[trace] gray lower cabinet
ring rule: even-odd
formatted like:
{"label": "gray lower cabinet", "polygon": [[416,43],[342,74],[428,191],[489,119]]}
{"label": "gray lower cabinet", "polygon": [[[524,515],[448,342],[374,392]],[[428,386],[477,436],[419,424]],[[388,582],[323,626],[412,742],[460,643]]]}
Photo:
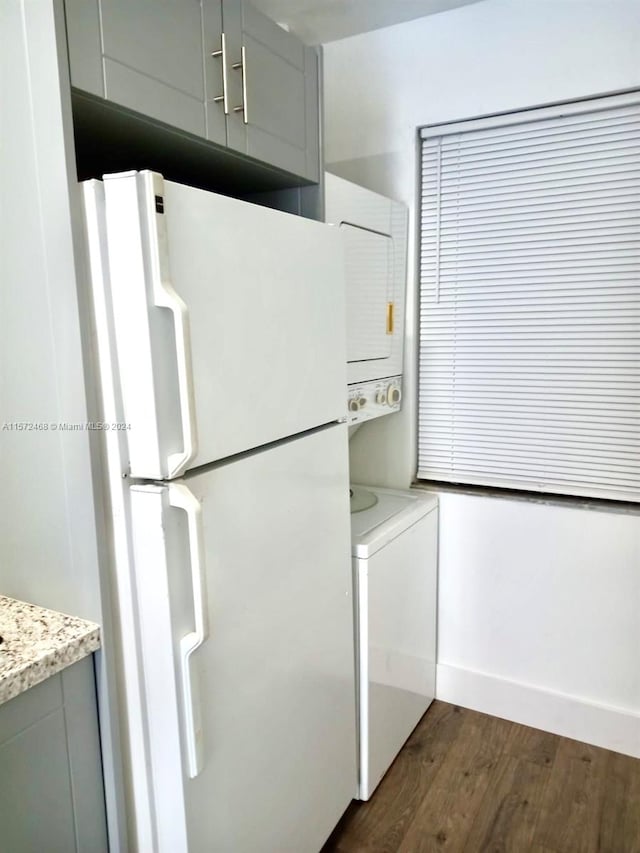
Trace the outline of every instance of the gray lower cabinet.
{"label": "gray lower cabinet", "polygon": [[65,0],[71,76],[73,86],[282,170],[316,183],[319,179],[318,54],[243,0]]}
{"label": "gray lower cabinet", "polygon": [[0,706],[0,849],[9,853],[68,853],[105,853],[108,849],[93,666],[92,658],[88,657]]}

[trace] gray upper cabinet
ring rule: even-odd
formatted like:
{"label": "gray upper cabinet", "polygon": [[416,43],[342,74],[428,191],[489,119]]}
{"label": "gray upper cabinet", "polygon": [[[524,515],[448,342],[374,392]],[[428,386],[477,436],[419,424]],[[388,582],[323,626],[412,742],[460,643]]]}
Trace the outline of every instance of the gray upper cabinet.
{"label": "gray upper cabinet", "polygon": [[241,0],[65,0],[72,85],[140,113],[315,183],[319,178],[318,53]]}
{"label": "gray upper cabinet", "polygon": [[105,93],[108,99],[198,135],[205,133],[200,0],[100,0],[101,12]]}
{"label": "gray upper cabinet", "polygon": [[65,12],[71,81],[74,87],[105,98],[99,8],[99,0],[65,0]]}
{"label": "gray upper cabinet", "polygon": [[319,180],[318,129],[318,82],[317,53],[248,4],[230,0],[222,0],[223,22],[230,62],[229,96],[231,101],[228,123],[228,145],[253,157],[315,181]]}
{"label": "gray upper cabinet", "polygon": [[227,122],[229,111],[229,95],[228,91],[229,65],[225,36],[223,36],[222,9],[221,0],[202,0],[205,93],[206,103],[206,137],[211,141],[227,145]]}
{"label": "gray upper cabinet", "polygon": [[72,84],[148,116],[200,136],[205,136],[204,93],[202,47],[201,0],[65,0]]}

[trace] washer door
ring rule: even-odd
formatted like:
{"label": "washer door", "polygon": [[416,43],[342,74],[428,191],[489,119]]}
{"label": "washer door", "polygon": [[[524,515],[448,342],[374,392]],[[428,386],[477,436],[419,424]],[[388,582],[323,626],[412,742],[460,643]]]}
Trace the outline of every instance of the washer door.
{"label": "washer door", "polygon": [[437,511],[432,511],[403,532],[368,559],[354,559],[353,563],[358,605],[357,656],[359,672],[359,745],[360,763],[359,798],[365,800],[369,798],[434,697],[435,689],[437,540]]}

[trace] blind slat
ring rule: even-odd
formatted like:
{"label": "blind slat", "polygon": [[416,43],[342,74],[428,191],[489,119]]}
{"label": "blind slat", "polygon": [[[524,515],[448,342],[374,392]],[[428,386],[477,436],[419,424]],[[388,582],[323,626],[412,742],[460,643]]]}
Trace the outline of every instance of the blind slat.
{"label": "blind slat", "polygon": [[501,186],[467,187],[462,201],[459,194],[452,191],[442,194],[441,205],[445,213],[451,210],[456,212],[462,208],[474,206],[486,209],[488,204],[494,202],[500,206],[511,203],[522,205],[525,200],[544,204],[557,198],[567,200],[578,207],[587,201],[615,196],[623,198],[637,193],[637,173],[630,176],[622,174],[614,177],[603,175],[590,175],[591,181],[587,184],[567,181],[563,184],[559,181],[548,181],[545,186],[534,183],[526,189],[522,186],[517,187]]}
{"label": "blind slat", "polygon": [[[636,121],[638,116],[638,103],[622,107],[619,111],[603,107],[602,112],[585,110],[571,116],[563,115],[538,121],[532,115],[529,122],[525,114],[521,114],[522,120],[518,117],[512,117],[508,123],[488,120],[486,129],[475,129],[472,133],[462,132],[455,135],[455,144],[462,146],[476,145],[485,141],[489,144],[499,144],[506,139],[511,145],[522,139],[530,139],[541,136],[570,132],[587,133],[598,128],[619,126],[631,121]],[[428,132],[422,146],[428,150],[440,136]],[[446,133],[443,128],[445,144],[451,144],[452,135]]]}
{"label": "blind slat", "polygon": [[555,156],[547,156],[539,160],[533,158],[511,159],[504,158],[504,163],[491,161],[478,162],[475,166],[463,168],[456,163],[455,174],[448,174],[443,180],[443,192],[448,192],[450,188],[455,188],[464,183],[483,182],[490,180],[499,183],[503,180],[518,184],[523,180],[540,178],[546,180],[555,176],[571,176],[575,173],[591,173],[604,174],[610,169],[619,171],[637,164],[640,145],[635,144],[616,149],[612,148],[605,151],[585,151],[582,155],[556,153]]}
{"label": "blind slat", "polygon": [[[497,163],[504,161],[523,160],[533,155],[540,160],[557,152],[562,152],[568,156],[574,156],[596,147],[604,151],[634,143],[640,138],[640,121],[634,121],[621,125],[607,127],[591,132],[587,138],[572,134],[557,134],[536,140],[525,141],[515,144],[461,147],[456,145],[443,145],[442,162],[448,166],[454,162],[462,167],[478,163]],[[432,152],[424,154],[423,165],[428,165],[433,159]]]}
{"label": "blind slat", "polygon": [[[616,227],[618,223],[629,224],[638,222],[637,212],[640,193],[636,201],[621,203],[617,205],[589,207],[582,206],[578,209],[551,211],[546,216],[546,209],[542,208],[536,212],[535,217],[530,211],[525,224],[515,223],[513,213],[503,212],[484,217],[475,216],[465,217],[457,216],[454,221],[449,221],[442,229],[443,237],[454,234],[461,238],[468,234],[477,237],[482,237],[485,231],[489,234],[509,234],[547,232],[553,233],[555,228],[562,227],[572,231],[581,231],[601,224],[603,228]],[[421,228],[426,231],[433,226],[435,214],[423,213],[421,217]]]}

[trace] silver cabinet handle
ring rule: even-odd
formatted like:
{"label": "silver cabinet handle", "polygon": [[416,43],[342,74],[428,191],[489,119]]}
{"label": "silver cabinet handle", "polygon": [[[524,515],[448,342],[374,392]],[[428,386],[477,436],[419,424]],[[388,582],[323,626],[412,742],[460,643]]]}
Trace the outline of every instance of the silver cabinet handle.
{"label": "silver cabinet handle", "polygon": [[212,52],[211,55],[212,58],[221,58],[222,66],[222,77],[223,91],[222,95],[218,96],[213,99],[216,103],[222,102],[225,115],[229,115],[228,92],[227,67],[226,48],[226,41],[224,31],[221,35],[221,45],[220,49]]}
{"label": "silver cabinet handle", "polygon": [[242,44],[241,51],[241,61],[232,65],[233,70],[241,70],[242,76],[242,83],[243,103],[240,105],[233,108],[234,112],[243,112],[243,120],[245,124],[248,124],[248,110],[247,87],[247,74],[246,51],[245,46]]}

